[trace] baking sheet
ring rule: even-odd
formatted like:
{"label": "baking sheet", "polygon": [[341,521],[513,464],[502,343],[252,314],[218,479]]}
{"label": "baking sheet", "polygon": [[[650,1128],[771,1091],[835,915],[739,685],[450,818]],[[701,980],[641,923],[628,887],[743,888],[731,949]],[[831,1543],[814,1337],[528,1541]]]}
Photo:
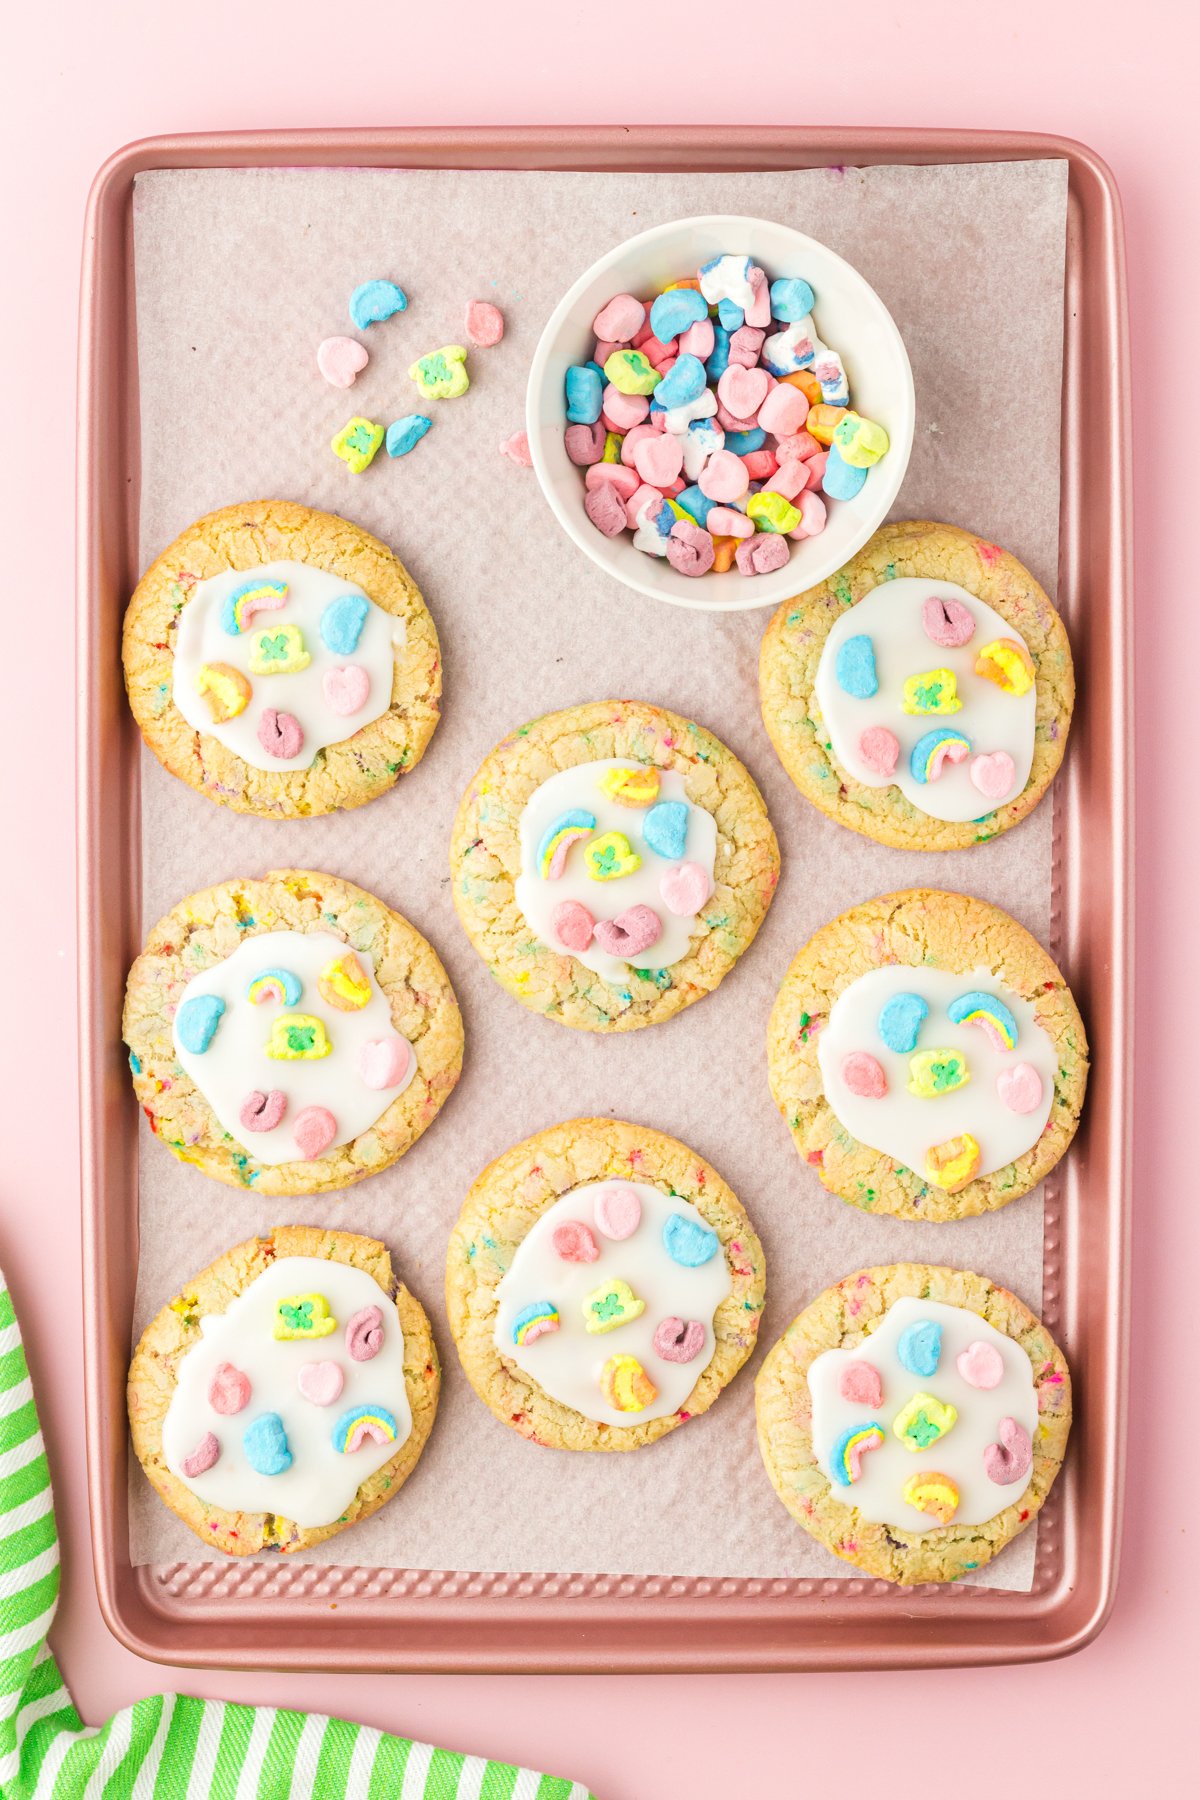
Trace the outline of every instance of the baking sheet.
{"label": "baking sheet", "polygon": [[[531,1446],[495,1422],[466,1386],[445,1328],[441,1292],[444,1242],[464,1191],[483,1164],[517,1138],[566,1116],[594,1112],[633,1117],[677,1134],[714,1162],[746,1203],[768,1250],[767,1345],[817,1290],[860,1264],[918,1257],[977,1268],[1037,1304],[1041,1290],[1042,1200],[1035,1194],[987,1219],[940,1227],[861,1217],[826,1192],[796,1157],[765,1085],[766,1014],[791,955],[815,926],[853,902],[898,885],[956,886],[1004,905],[1044,940],[1050,928],[1051,800],[1014,833],[960,856],[892,853],[837,828],[799,798],[776,763],[757,714],[756,655],[768,614],[691,615],[630,594],[607,581],[559,533],[531,475],[498,457],[497,442],[522,424],[525,370],[541,324],[565,285],[612,242],[660,221],[698,211],[762,211],[821,238],[855,263],[883,295],[907,341],[917,383],[918,435],[896,515],[945,517],[1007,544],[1055,592],[1066,163],[1062,161],[721,177],[369,171],[171,171],[139,176],[134,195],[142,431],[142,561],[147,561],[196,515],[236,499],[278,495],[345,512],[394,544],[423,587],[443,638],[447,715],[421,765],[390,795],[354,815],[287,824],[236,817],[188,791],[145,756],[142,793],[146,924],[196,886],[285,864],[337,869],[403,910],[439,947],[463,1004],[468,1036],[465,1078],[440,1121],[397,1167],[336,1199],[278,1204],[232,1194],[175,1161],[143,1131],[137,1329],[196,1270],[236,1239],[279,1222],[325,1220],[383,1237],[434,1319],[447,1377],[433,1440],[404,1494],[370,1521],[312,1553],[311,1561],[488,1570],[777,1576],[840,1575],[845,1569],[795,1528],[766,1483],[753,1438],[752,1363],[709,1414],[638,1457],[575,1457]],[[666,1027],[609,1041],[568,1032],[525,1012],[494,986],[453,918],[444,850],[459,793],[494,740],[535,713],[612,693],[655,699],[711,726],[742,756],[764,789],[784,850],[783,881],[761,936],[722,989]],[[435,409],[435,429],[411,457],[351,477],[327,450],[329,436],[355,410],[384,421],[420,406],[404,371],[415,356],[462,336],[462,310],[470,297],[494,298],[509,319],[503,345],[471,354],[471,393]],[[392,274],[410,294],[409,312],[367,334],[373,361],[347,395],[326,387],[312,360],[319,339],[346,329],[345,298],[361,279]],[[196,1541],[159,1503],[134,1465],[130,1549],[136,1563],[193,1559]],[[1031,1530],[980,1576],[986,1583],[1028,1590],[1034,1561]]]}

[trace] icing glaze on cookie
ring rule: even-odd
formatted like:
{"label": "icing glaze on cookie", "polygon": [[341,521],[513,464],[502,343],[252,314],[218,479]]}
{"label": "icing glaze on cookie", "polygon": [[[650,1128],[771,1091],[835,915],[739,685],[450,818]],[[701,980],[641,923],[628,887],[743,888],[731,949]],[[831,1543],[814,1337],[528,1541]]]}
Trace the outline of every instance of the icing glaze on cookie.
{"label": "icing glaze on cookie", "polygon": [[[226,1510],[277,1513],[304,1529],[316,1529],[339,1519],[363,1482],[387,1462],[411,1434],[412,1418],[405,1387],[403,1334],[392,1302],[369,1275],[342,1262],[297,1256],[277,1260],[232,1301],[224,1313],[201,1316],[201,1340],[176,1364],[176,1384],[162,1427],[166,1465],[206,1504]],[[318,1335],[280,1335],[280,1308],[312,1295],[324,1300],[335,1327]],[[375,1356],[359,1362],[345,1346],[346,1324],[365,1307],[380,1314],[382,1342]],[[396,1438],[388,1442],[346,1423],[352,1413],[394,1421]],[[203,1472],[186,1475],[183,1467],[210,1434],[217,1439],[218,1455]],[[229,1368],[243,1376],[249,1395],[235,1414],[228,1411]],[[333,1363],[342,1378],[338,1386],[324,1367],[317,1381],[309,1368]],[[360,1447],[344,1452],[335,1445],[338,1436]]]}
{"label": "icing glaze on cookie", "polygon": [[[917,810],[938,820],[958,822],[980,819],[1023,792],[1032,768],[1037,689],[1008,693],[975,667],[987,647],[1005,639],[1029,656],[1023,639],[999,613],[955,583],[902,577],[879,585],[842,613],[827,636],[817,670],[814,694],[835,760],[860,784],[873,787],[896,785]],[[880,730],[892,733],[900,746],[892,772],[878,752]],[[933,741],[917,749],[936,730],[966,739],[967,749],[953,743],[939,757]],[[1011,779],[1004,791],[997,790],[1000,752],[1012,759]],[[969,614],[973,629],[967,642],[959,642],[968,624],[959,608]],[[858,678],[869,662],[872,680]],[[914,751],[925,778],[914,773]],[[973,780],[972,766],[984,759]]]}
{"label": "icing glaze on cookie", "polygon": [[[661,769],[653,804],[641,805],[614,795],[639,790],[615,779],[615,772],[638,769],[626,759],[606,759],[573,766],[543,781],[526,802],[520,818],[521,871],[514,886],[518,905],[536,939],[573,956],[608,982],[622,984],[631,968],[656,970],[669,967],[686,956],[713,883],[717,830],[712,814],[687,799],[683,776]],[[593,938],[589,944],[579,934],[580,906],[595,923],[621,922],[635,907],[652,910],[661,929],[653,942],[618,957]],[[640,913],[633,923],[646,925]]]}
{"label": "icing glaze on cookie", "polygon": [[[943,969],[891,965],[859,975],[836,999],[816,1041],[824,1092],[840,1124],[858,1141],[880,1151],[929,1180],[928,1152],[967,1132],[980,1146],[979,1175],[987,1175],[1015,1160],[1035,1144],[1049,1120],[1058,1061],[1052,1040],[1037,1022],[1034,1010],[983,968],[957,975]],[[1000,1033],[978,1022],[953,1023],[949,1011],[962,1012],[956,1002],[973,994],[994,995],[1017,1025],[1013,1048],[1004,1048]],[[881,1069],[887,1092],[878,1095],[878,1081],[866,1081],[859,1060],[868,1055]],[[1042,1089],[1033,1109],[1019,1111],[1010,1102],[1016,1097],[1023,1106],[1039,1081]],[[1017,1070],[1032,1071],[1014,1082]]]}
{"label": "icing glaze on cookie", "polygon": [[[713,1315],[732,1289],[732,1278],[718,1242],[695,1207],[646,1184],[609,1181],[572,1189],[540,1215],[519,1246],[497,1292],[498,1308],[494,1339],[501,1356],[530,1375],[549,1396],[597,1423],[631,1427],[682,1409],[715,1350]],[[579,1232],[563,1233],[563,1226],[585,1226],[600,1255],[582,1262],[566,1248],[579,1242]],[[557,1325],[530,1331],[528,1321],[535,1307],[541,1319],[556,1311]]]}
{"label": "icing glaze on cookie", "polygon": [[[274,1165],[298,1161],[324,1135],[323,1150],[337,1148],[370,1128],[413,1078],[418,1063],[412,1047],[392,1025],[389,1002],[380,989],[367,951],[352,952],[346,942],[330,933],[280,931],[249,936],[226,960],[192,978],[184,990],[172,1024],[176,1056],[227,1132],[258,1162]],[[321,990],[321,980],[338,997],[328,972],[353,954],[370,990],[366,1004],[349,1011],[329,1002]],[[202,1002],[211,1016],[213,1000],[224,1004],[204,1051],[188,1047],[203,1040],[189,1029]],[[333,1116],[335,1132],[315,1133],[312,1115],[317,1108]],[[277,1120],[268,1130],[247,1129],[253,1118]],[[288,1008],[277,995],[298,991],[296,1006]],[[275,1094],[284,1096],[282,1114]]]}
{"label": "icing glaze on cookie", "polygon": [[[1021,1347],[968,1309],[906,1296],[891,1305],[873,1332],[854,1348],[827,1350],[812,1362],[806,1374],[812,1402],[812,1438],[815,1460],[831,1482],[834,1496],[872,1521],[920,1534],[945,1524],[982,1525],[1022,1496],[1029,1481],[1028,1464],[1016,1480],[1000,1484],[987,1471],[1006,1472],[1003,1462],[988,1450],[1022,1436],[1036,1442],[1038,1411],[1031,1364]],[[941,1519],[905,1500],[905,1485],[922,1475],[927,1481],[916,1489],[929,1507],[945,1504],[947,1482],[957,1499],[950,1519]],[[877,1373],[883,1392],[879,1406],[861,1383],[844,1378],[848,1367],[865,1363]],[[1003,1366],[999,1380],[985,1389],[972,1380],[984,1358],[980,1345],[997,1354]],[[893,1427],[916,1419],[905,1442]],[[858,1449],[873,1424],[882,1434]],[[947,1429],[934,1435],[952,1409],[955,1416]],[[1001,1431],[1004,1420],[1014,1421],[1018,1432]],[[931,1441],[910,1447],[913,1437]],[[929,1478],[944,1478],[940,1490]]]}
{"label": "icing glaze on cookie", "polygon": [[[263,565],[252,572],[232,569],[197,583],[179,618],[173,665],[173,701],[190,725],[215,738],[255,769],[275,771],[309,768],[320,750],[348,738],[386,713],[391,700],[395,651],[405,646],[404,622],[375,605],[356,586],[311,565],[287,561]],[[236,715],[217,718],[204,691],[211,679],[201,671],[225,665],[250,686],[250,695]],[[303,740],[295,754],[279,755],[266,750],[260,730],[267,709],[296,720]],[[321,628],[327,609],[349,595],[367,609],[356,637]],[[282,607],[273,604],[272,587],[285,589]],[[238,601],[239,590],[263,590],[261,601],[253,591]]]}

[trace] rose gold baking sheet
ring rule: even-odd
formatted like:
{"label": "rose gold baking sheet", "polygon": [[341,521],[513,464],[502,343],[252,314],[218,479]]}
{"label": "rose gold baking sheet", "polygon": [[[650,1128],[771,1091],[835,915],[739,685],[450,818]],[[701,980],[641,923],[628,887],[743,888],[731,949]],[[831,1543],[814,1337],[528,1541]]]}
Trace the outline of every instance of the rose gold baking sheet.
{"label": "rose gold baking sheet", "polygon": [[[1110,178],[1087,152],[1061,141],[989,134],[595,131],[569,136],[540,132],[311,134],[161,141],[124,151],[98,178],[89,216],[81,380],[81,973],[90,1479],[100,1602],[114,1631],[139,1652],[171,1661],[276,1666],[490,1668],[818,1667],[1007,1660],[1063,1653],[1098,1630],[1111,1599],[1119,1507],[1124,1313],[1122,1272],[1128,1199],[1124,1038],[1128,1000],[1128,486],[1117,429],[1125,351],[1119,210]],[[1041,1523],[1032,1592],[1007,1594],[979,1588],[896,1593],[867,1580],[469,1574],[286,1564],[130,1566],[122,1395],[137,1254],[136,1133],[116,1024],[126,964],[140,937],[138,742],[125,708],[117,654],[120,612],[137,571],[137,410],[131,241],[131,184],[138,171],[169,168],[337,166],[687,170],[1054,159],[1067,160],[1069,192],[1059,603],[1073,631],[1082,701],[1055,808],[1059,886],[1055,939],[1089,1021],[1097,1060],[1086,1124],[1064,1174],[1047,1190],[1042,1311],[1063,1342],[1077,1375],[1081,1406],[1067,1470]],[[777,1297],[767,1329],[772,1338],[808,1293]]]}

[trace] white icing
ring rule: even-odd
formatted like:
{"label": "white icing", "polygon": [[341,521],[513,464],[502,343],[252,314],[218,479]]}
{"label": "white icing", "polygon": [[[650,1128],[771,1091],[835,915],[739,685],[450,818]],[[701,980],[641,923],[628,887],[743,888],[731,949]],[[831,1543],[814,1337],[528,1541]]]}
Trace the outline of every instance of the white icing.
{"label": "white icing", "polygon": [[[598,778],[608,769],[638,767],[628,759],[614,758],[580,764],[564,770],[542,783],[528,799],[520,818],[521,871],[515,886],[516,902],[537,940],[569,954],[610,983],[625,983],[630,967],[656,970],[669,967],[687,955],[700,915],[675,916],[665,905],[658,885],[664,872],[689,862],[701,865],[713,880],[718,828],[712,814],[688,799],[682,775],[661,770],[658,801],[687,801],[689,810],[684,857],[672,860],[661,857],[645,843],[641,830],[649,809],[623,805],[604,795]],[[594,880],[586,870],[583,839],[570,849],[563,874],[553,881],[541,878],[536,856],[543,834],[558,817],[579,808],[596,816],[595,836],[621,831],[642,859],[641,867],[631,874],[609,881]],[[655,944],[625,960],[606,955],[594,942],[586,951],[567,950],[553,931],[552,915],[563,900],[581,901],[596,921],[614,919],[634,905],[646,904],[657,914],[663,930]]]}
{"label": "white icing", "polygon": [[[942,1303],[907,1297],[893,1303],[874,1332],[855,1348],[829,1350],[813,1360],[807,1376],[812,1402],[812,1434],[815,1459],[832,1484],[833,1496],[871,1521],[920,1533],[941,1528],[928,1516],[903,1500],[904,1483],[915,1474],[935,1471],[953,1480],[960,1494],[951,1525],[982,1525],[1022,1496],[1030,1480],[1028,1469],[1017,1481],[1000,1486],[984,1471],[984,1450],[997,1441],[1001,1419],[1011,1417],[1036,1441],[1038,1413],[1031,1363],[1021,1347],[971,1311]],[[957,1408],[958,1418],[946,1434],[925,1449],[911,1449],[894,1435],[891,1424],[911,1397],[924,1392]],[[896,1349],[903,1330],[926,1319],[942,1326],[941,1355],[936,1371],[930,1376],[915,1375],[901,1364]],[[861,1455],[861,1478],[845,1487],[833,1480],[831,1452],[843,1432],[875,1422],[883,1428],[884,1442]],[[994,1347],[1003,1358],[1004,1372],[999,1386],[986,1390],[971,1387],[958,1372],[955,1358],[979,1339]],[[869,1362],[882,1377],[883,1402],[877,1410],[840,1398],[837,1379],[846,1364],[857,1361]]]}
{"label": "white icing", "polygon": [[[677,1412],[685,1403],[715,1351],[713,1319],[718,1306],[731,1292],[732,1280],[722,1247],[700,1268],[686,1268],[673,1260],[663,1244],[663,1228],[674,1213],[708,1229],[700,1213],[690,1204],[645,1184],[610,1181],[576,1188],[541,1214],[518,1247],[511,1266],[499,1285],[495,1343],[504,1360],[515,1363],[551,1397],[593,1421],[607,1425],[633,1426]],[[601,1390],[600,1374],[608,1357],[627,1354],[637,1358],[659,1392],[655,1400],[638,1413],[610,1407]],[[587,1332],[582,1302],[599,1287],[614,1278],[624,1280],[646,1307],[641,1316],[604,1333]],[[595,1219],[596,1198],[607,1189],[632,1187],[642,1203],[641,1221],[633,1236],[615,1242],[600,1232]],[[661,1357],[652,1346],[655,1328],[670,1317],[703,1324],[704,1345],[689,1363],[675,1363]],[[601,1255],[594,1262],[578,1263],[563,1260],[552,1245],[555,1228],[569,1221],[580,1221],[590,1228]],[[561,1328],[518,1347],[512,1339],[513,1321],[527,1305],[548,1300],[558,1307]]]}
{"label": "white icing", "polygon": [[[225,1313],[201,1316],[201,1340],[177,1363],[175,1388],[163,1424],[163,1448],[167,1466],[206,1504],[227,1510],[278,1513],[304,1528],[318,1528],[336,1520],[347,1508],[361,1484],[387,1462],[411,1434],[412,1418],[405,1387],[403,1336],[393,1302],[367,1273],[336,1261],[298,1257],[277,1260],[233,1300]],[[309,1293],[324,1295],[337,1329],[322,1338],[278,1340],[273,1335],[275,1307],[284,1297]],[[246,1426],[266,1412],[281,1418],[293,1459],[291,1467],[278,1475],[259,1475],[247,1460],[242,1441]],[[396,1420],[396,1441],[379,1445],[369,1439],[359,1450],[345,1454],[334,1448],[333,1430],[344,1413],[357,1406],[383,1406]],[[377,1356],[356,1363],[346,1351],[344,1332],[351,1315],[373,1305],[382,1315],[383,1343]],[[307,1362],[336,1361],[344,1377],[343,1391],[332,1404],[322,1407],[303,1397],[297,1385],[298,1370]],[[208,1401],[214,1371],[226,1362],[250,1378],[251,1392],[247,1406],[235,1415],[222,1415]],[[180,1467],[209,1432],[222,1446],[218,1461],[201,1476],[184,1477]]]}
{"label": "white icing", "polygon": [[[338,1122],[330,1150],[368,1130],[413,1078],[418,1062],[410,1044],[407,1069],[399,1085],[385,1090],[369,1089],[358,1070],[361,1047],[371,1040],[393,1038],[408,1043],[392,1025],[389,1004],[378,985],[369,952],[353,951],[371,986],[371,1000],[358,1012],[342,1012],[329,1005],[318,991],[318,977],[329,963],[351,953],[351,946],[333,933],[281,931],[248,936],[226,960],[195,976],[185,987],[179,1006],[199,995],[216,995],[226,1006],[206,1051],[198,1054],[183,1047],[173,1023],[175,1055],[226,1131],[258,1162],[274,1166],[303,1159],[291,1131],[297,1113],[308,1106],[326,1107]],[[316,1017],[323,1023],[333,1050],[320,1060],[281,1060],[266,1055],[274,1019],[289,1011]],[[270,1132],[248,1132],[239,1121],[240,1106],[252,1091],[268,1093],[275,1088],[286,1094],[288,1105],[280,1123]],[[303,983],[300,1000],[293,1008],[271,999],[253,1005],[246,996],[251,981],[271,967],[292,971]]]}
{"label": "white icing", "polygon": [[[1044,1130],[1052,1104],[1057,1058],[1052,1040],[1037,1022],[1034,1009],[981,967],[960,975],[934,968],[891,965],[866,972],[841,992],[817,1036],[817,1052],[825,1095],[840,1123],[856,1140],[888,1155],[924,1178],[928,1149],[967,1131],[978,1141],[981,1153],[980,1174],[993,1173],[1029,1150]],[[878,1015],[891,995],[914,992],[925,1000],[930,1010],[918,1036],[917,1050],[953,1049],[965,1055],[971,1079],[955,1091],[924,1099],[908,1092],[910,1054],[889,1051],[878,1034]],[[975,989],[1001,998],[1018,1023],[1017,1043],[1012,1051],[997,1049],[980,1025],[952,1024],[946,1014],[950,1002]],[[1039,1109],[1022,1115],[1008,1110],[995,1088],[998,1073],[1024,1062],[1036,1069],[1044,1086]],[[869,1053],[883,1067],[889,1090],[881,1100],[852,1094],[841,1074],[845,1058],[854,1051]]]}
{"label": "white icing", "polygon": [[[360,587],[307,564],[283,560],[251,570],[228,570],[197,584],[179,618],[173,665],[173,700],[192,727],[215,738],[248,764],[261,770],[280,771],[310,768],[319,750],[348,739],[387,712],[391,699],[395,651],[405,648],[405,624],[368,600],[367,616],[353,653],[336,654],[327,649],[320,635],[320,618],[327,604],[345,594],[362,595]],[[311,661],[300,672],[258,676],[250,672],[250,653],[255,632],[284,624],[298,625]],[[228,721],[213,722],[207,698],[196,690],[196,678],[205,663],[226,663],[239,670],[251,682],[252,694],[244,710]],[[220,619],[225,597],[251,579],[287,581],[288,595],[283,609],[255,613],[246,630],[235,636],[225,632]],[[371,682],[366,704],[351,716],[337,715],[321,693],[325,671],[351,665],[365,669]],[[268,707],[294,715],[305,734],[299,755],[290,759],[275,757],[261,746],[257,734],[262,713]]]}
{"label": "white icing", "polygon": [[[877,586],[839,617],[825,641],[815,680],[816,700],[837,762],[860,784],[880,788],[895,784],[919,812],[944,821],[962,822],[980,819],[1023,792],[1032,767],[1036,713],[1036,686],[1023,696],[1006,695],[995,683],[973,672],[981,648],[1000,637],[1025,644],[1019,633],[996,611],[961,587],[949,582],[901,578]],[[912,776],[909,758],[914,744],[929,731],[943,726],[962,731],[971,742],[971,755],[958,765],[944,761],[938,779],[922,784]],[[907,714],[902,710],[903,686],[909,677],[942,667],[954,672],[961,709],[951,714]],[[967,607],[976,622],[975,633],[966,645],[953,649],[932,642],[922,626],[922,603],[930,597],[954,598]],[[838,649],[847,639],[867,635],[873,644],[878,688],[872,699],[857,699],[842,690],[835,676]],[[1012,788],[999,799],[989,799],[969,780],[971,758],[1004,750],[1014,759]],[[883,776],[864,762],[858,744],[864,729],[883,726],[899,740],[900,754],[893,776]]]}

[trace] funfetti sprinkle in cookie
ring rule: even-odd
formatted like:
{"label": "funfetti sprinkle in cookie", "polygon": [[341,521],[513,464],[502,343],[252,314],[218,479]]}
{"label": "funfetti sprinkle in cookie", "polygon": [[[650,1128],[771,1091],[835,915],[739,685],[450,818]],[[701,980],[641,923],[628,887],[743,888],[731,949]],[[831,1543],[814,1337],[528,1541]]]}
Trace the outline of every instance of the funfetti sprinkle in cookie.
{"label": "funfetti sprinkle in cookie", "polygon": [[1037,804],[1062,760],[1075,699],[1072,659],[1063,623],[1034,577],[1008,552],[954,526],[915,522],[886,525],[834,577],[779,607],[764,637],[760,659],[760,695],[765,724],[787,772],[806,797],[839,822],[894,847],[934,850],[971,847],[1020,822]]}
{"label": "funfetti sprinkle in cookie", "polygon": [[717,1173],[679,1142],[654,1131],[609,1119],[576,1119],[539,1133],[500,1156],[473,1184],[451,1237],[447,1255],[446,1294],[451,1328],[465,1372],[481,1399],[501,1421],[535,1443],[573,1450],[627,1450],[652,1442],[708,1408],[753,1351],[764,1300],[765,1274],[762,1248],[741,1205]]}
{"label": "funfetti sprinkle in cookie", "polygon": [[[374,1512],[397,1493],[414,1469],[433,1426],[441,1375],[428,1319],[419,1303],[395,1277],[387,1250],[377,1241],[334,1230],[294,1226],[237,1245],[196,1277],[148,1324],[131,1362],[127,1401],[135,1451],[156,1492],[211,1550],[244,1557],[266,1549],[288,1553],[306,1550]],[[370,1315],[371,1355],[357,1354],[353,1325]]]}
{"label": "funfetti sprinkle in cookie", "polygon": [[1040,1322],[1013,1294],[972,1273],[916,1263],[857,1271],[820,1295],[794,1320],[763,1361],[755,1388],[759,1444],[771,1483],[796,1522],[839,1557],[875,1577],[901,1584],[970,1579],[1036,1516],[1062,1464],[1071,1423],[1071,1384],[1064,1358]]}
{"label": "funfetti sprinkle in cookie", "polygon": [[343,519],[288,502],[255,502],[223,509],[196,522],[159,557],[138,585],[125,616],[123,653],[129,702],[147,743],[168,770],[222,805],[272,818],[306,817],[360,805],[385,791],[417,764],[438,721],[442,665],[436,631],[422,597],[399,559],[380,541]]}
{"label": "funfetti sprinkle in cookie", "polygon": [[586,704],[538,719],[499,745],[482,765],[460,805],[450,845],[454,902],[469,937],[501,984],[531,1010],[582,1030],[626,1030],[663,1020],[715,988],[753,938],[768,908],[778,876],[778,846],[759,791],[741,763],[709,732],[673,714],[637,701]]}
{"label": "funfetti sprinkle in cookie", "polygon": [[230,881],[184,899],[153,929],[129,976],[123,1024],[134,1088],[152,1131],[178,1158],[233,1186],[267,1195],[314,1194],[346,1186],[397,1161],[433,1120],[456,1084],[464,1052],[461,1017],[450,982],[434,950],[412,925],[365,891],[331,875],[283,869],[258,880]]}
{"label": "funfetti sprinkle in cookie", "polygon": [[1001,910],[977,899],[930,890],[910,890],[859,905],[820,929],[796,956],[779,991],[767,1028],[770,1087],[799,1153],[827,1188],[863,1210],[918,1220],[953,1219],[997,1208],[1028,1192],[1054,1167],[1074,1136],[1087,1085],[1088,1047],[1083,1022],[1061,972],[1033,937]]}

